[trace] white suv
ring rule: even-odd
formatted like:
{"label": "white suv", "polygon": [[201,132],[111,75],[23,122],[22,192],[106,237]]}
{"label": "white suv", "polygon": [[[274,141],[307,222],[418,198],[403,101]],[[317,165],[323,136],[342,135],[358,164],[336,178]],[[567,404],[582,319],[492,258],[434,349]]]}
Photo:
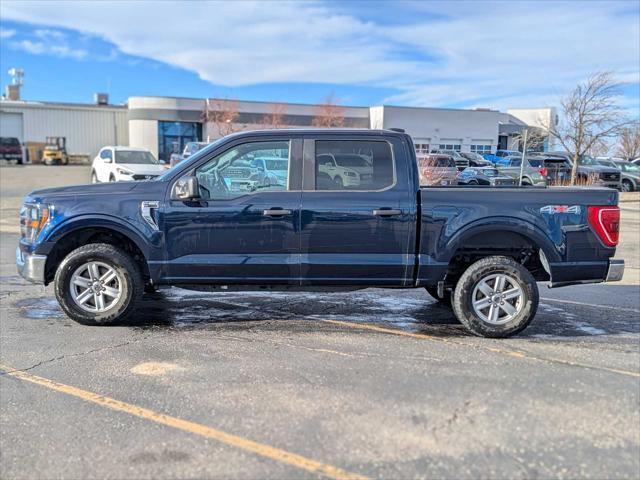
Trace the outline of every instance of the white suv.
{"label": "white suv", "polygon": [[146,180],[152,179],[163,173],[166,169],[164,162],[157,160],[149,150],[142,148],[115,146],[107,146],[102,148],[93,161],[91,179],[92,183],[125,181]]}

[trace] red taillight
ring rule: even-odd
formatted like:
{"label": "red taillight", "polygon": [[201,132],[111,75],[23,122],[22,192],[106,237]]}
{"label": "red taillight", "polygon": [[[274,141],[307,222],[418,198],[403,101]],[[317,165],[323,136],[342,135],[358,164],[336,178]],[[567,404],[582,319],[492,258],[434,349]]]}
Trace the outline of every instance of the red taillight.
{"label": "red taillight", "polygon": [[588,206],[588,222],[594,231],[605,245],[609,247],[614,247],[618,244],[619,236],[620,210],[618,206]]}
{"label": "red taillight", "polygon": [[548,172],[547,168],[539,168],[539,170],[538,170],[541,176],[546,177]]}

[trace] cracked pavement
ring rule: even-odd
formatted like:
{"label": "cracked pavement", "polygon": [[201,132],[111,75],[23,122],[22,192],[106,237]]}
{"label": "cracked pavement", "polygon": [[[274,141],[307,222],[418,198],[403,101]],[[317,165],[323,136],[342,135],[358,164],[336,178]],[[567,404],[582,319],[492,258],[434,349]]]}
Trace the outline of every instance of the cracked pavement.
{"label": "cracked pavement", "polygon": [[[66,318],[55,302],[52,289],[28,284],[17,276],[13,262],[17,233],[0,228],[0,363],[29,373],[243,437],[374,478],[640,478],[640,287],[633,281],[607,285],[587,285],[549,291],[541,285],[541,306],[534,322],[522,335],[506,340],[489,340],[469,336],[457,323],[449,309],[435,303],[426,292],[370,290],[338,294],[310,293],[207,293],[168,289],[147,297],[139,314],[129,324],[107,328],[81,326]],[[0,374],[0,478],[308,478],[314,474],[221,443],[123,414],[4,374]],[[78,167],[46,169],[32,167],[31,183],[64,174],[73,179],[85,174]],[[3,189],[2,225],[9,225],[21,190],[16,185]],[[627,229],[627,239],[639,232]]]}

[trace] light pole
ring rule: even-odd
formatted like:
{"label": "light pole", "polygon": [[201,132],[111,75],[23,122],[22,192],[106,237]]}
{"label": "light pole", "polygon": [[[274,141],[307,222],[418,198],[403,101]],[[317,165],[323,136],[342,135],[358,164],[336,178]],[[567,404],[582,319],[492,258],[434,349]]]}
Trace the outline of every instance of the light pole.
{"label": "light pole", "polygon": [[525,127],[524,131],[523,142],[523,149],[521,163],[520,167],[519,182],[519,186],[522,186],[523,173],[524,173],[525,158],[527,149],[527,143],[528,131]]}

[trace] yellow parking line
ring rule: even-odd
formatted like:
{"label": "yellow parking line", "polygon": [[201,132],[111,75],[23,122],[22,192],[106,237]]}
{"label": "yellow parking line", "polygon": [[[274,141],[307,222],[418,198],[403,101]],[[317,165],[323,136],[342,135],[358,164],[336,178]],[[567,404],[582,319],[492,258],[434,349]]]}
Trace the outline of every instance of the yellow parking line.
{"label": "yellow parking line", "polygon": [[368,478],[359,474],[351,473],[330,465],[290,452],[196,423],[167,415],[101,395],[72,386],[60,383],[38,376],[34,375],[0,364],[0,371],[7,375],[91,402],[110,409],[126,413],[160,424],[190,433],[215,440],[306,471],[335,479],[362,480]]}
{"label": "yellow parking line", "polygon": [[474,345],[434,336],[426,334],[410,332],[363,323],[348,322],[335,320],[323,320],[327,323],[343,326],[354,329],[362,329],[395,335],[429,340],[466,347],[479,348],[491,352],[514,357],[545,362],[562,364],[570,366],[586,368],[594,370],[600,370],[632,377],[640,378],[640,372],[631,371],[591,365],[550,357],[541,357],[529,354],[525,352],[500,348],[484,345]]}

